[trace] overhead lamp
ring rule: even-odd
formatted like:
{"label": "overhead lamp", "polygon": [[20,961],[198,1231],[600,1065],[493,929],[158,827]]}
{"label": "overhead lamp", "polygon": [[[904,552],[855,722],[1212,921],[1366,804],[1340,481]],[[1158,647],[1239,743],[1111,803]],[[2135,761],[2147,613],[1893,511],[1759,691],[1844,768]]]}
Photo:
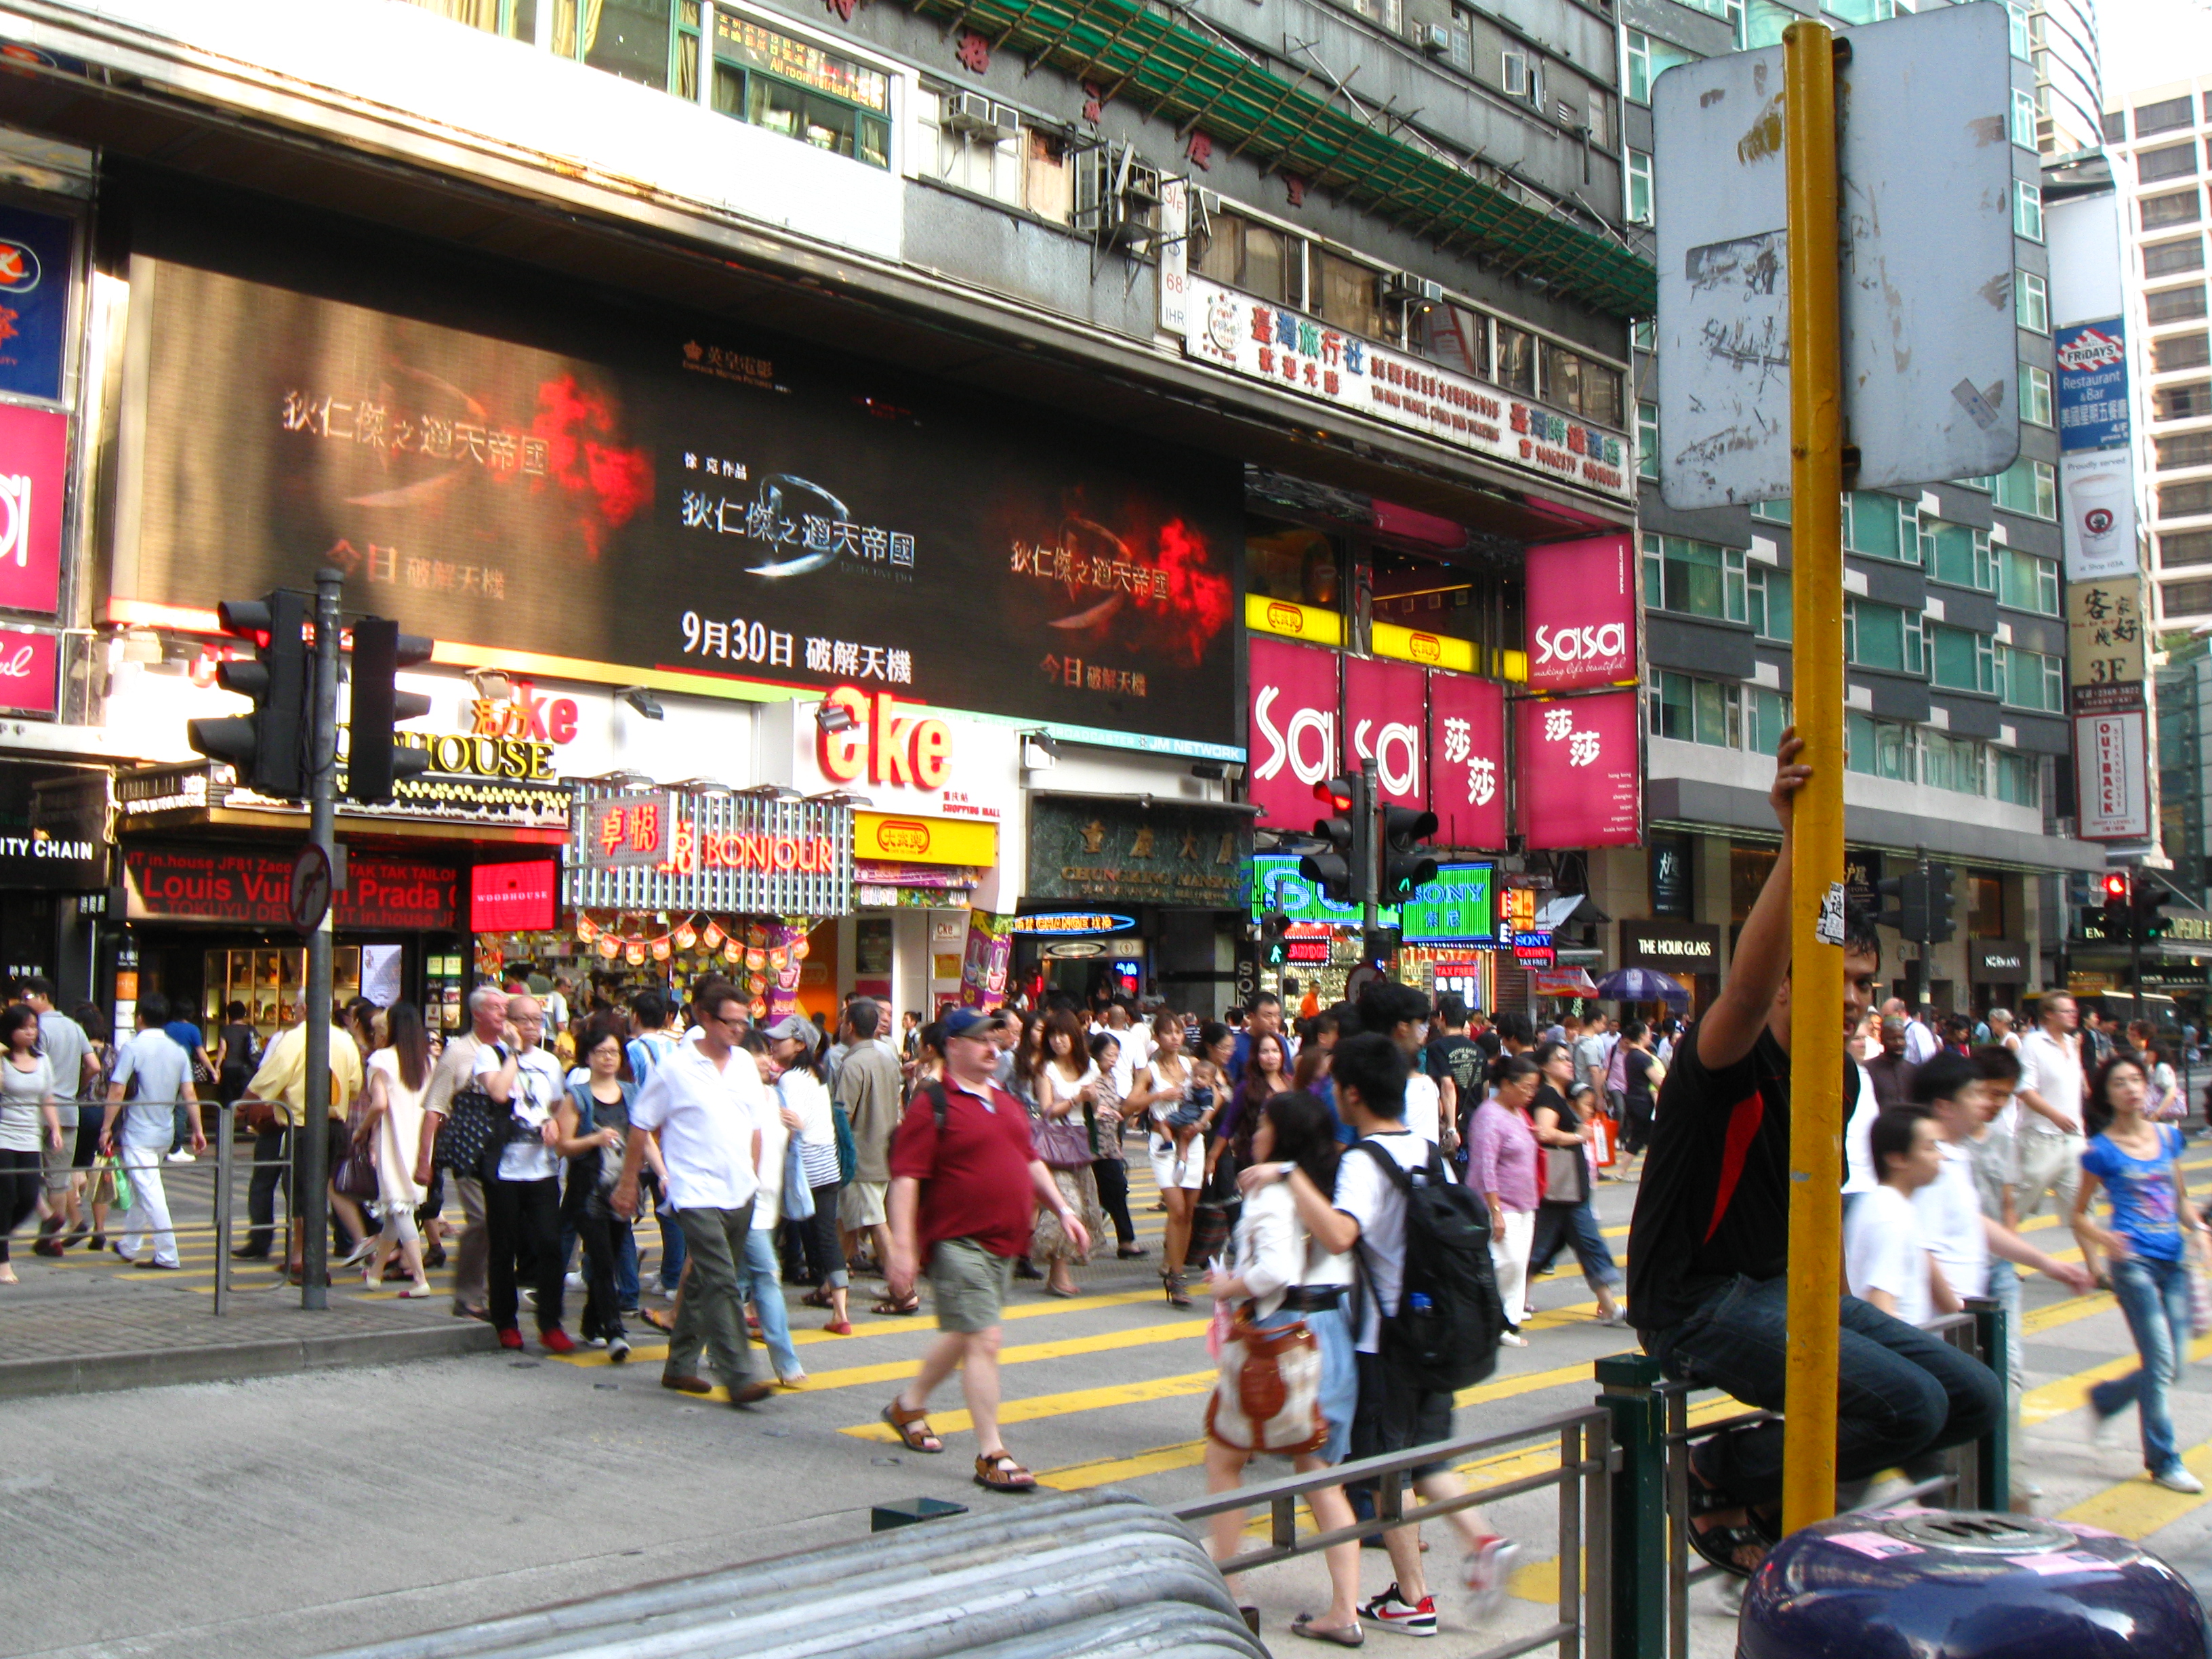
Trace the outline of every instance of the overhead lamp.
{"label": "overhead lamp", "polygon": [[665,710],[648,689],[642,686],[629,686],[623,689],[617,694],[621,700],[637,714],[648,720],[659,720],[665,719]]}
{"label": "overhead lamp", "polygon": [[514,679],[507,671],[493,668],[479,668],[470,672],[466,676],[479,699],[492,702],[504,702],[511,699],[514,689]]}
{"label": "overhead lamp", "polygon": [[873,805],[872,798],[866,795],[843,790],[832,790],[806,795],[803,798],[807,803],[831,807],[842,806],[859,808],[871,808]]}
{"label": "overhead lamp", "polygon": [[1022,766],[1027,770],[1048,769],[1056,764],[1057,742],[1048,732],[1023,733]]}
{"label": "overhead lamp", "polygon": [[835,734],[850,730],[858,723],[851,709],[843,703],[825,701],[816,709],[815,719],[818,727],[823,733]]}
{"label": "overhead lamp", "polygon": [[800,792],[793,788],[778,784],[765,783],[727,791],[738,798],[772,801],[784,801],[801,799]]}
{"label": "overhead lamp", "polygon": [[702,776],[680,781],[669,786],[672,789],[691,793],[731,795],[738,793],[725,783],[714,778]]}

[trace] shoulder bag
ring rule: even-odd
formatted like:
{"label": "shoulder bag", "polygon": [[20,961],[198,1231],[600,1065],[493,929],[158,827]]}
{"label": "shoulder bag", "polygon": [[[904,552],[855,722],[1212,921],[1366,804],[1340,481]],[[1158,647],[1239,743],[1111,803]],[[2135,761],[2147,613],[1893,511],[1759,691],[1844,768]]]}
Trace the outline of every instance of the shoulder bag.
{"label": "shoulder bag", "polygon": [[366,1089],[358,1097],[349,1115],[347,1152],[331,1177],[336,1192],[362,1203],[376,1200],[380,1195],[380,1182],[373,1143],[365,1142],[361,1133],[367,1096]]}
{"label": "shoulder bag", "polygon": [[1549,1204],[1570,1206],[1578,1205],[1589,1197],[1586,1160],[1583,1146],[1579,1143],[1572,1146],[1546,1146],[1542,1149],[1543,1202]]}
{"label": "shoulder bag", "polygon": [[472,1074],[452,1095],[447,1113],[441,1118],[434,1144],[434,1163],[461,1177],[480,1179],[508,1139],[508,1128],[514,1121],[510,1109],[494,1101]]}
{"label": "shoulder bag", "polygon": [[1220,1346],[1218,1378],[1206,1413],[1206,1432],[1213,1440],[1235,1450],[1294,1455],[1316,1450],[1328,1441],[1328,1427],[1318,1401],[1322,1360],[1318,1340],[1303,1320],[1266,1328],[1256,1328],[1249,1318],[1249,1307],[1239,1310]]}
{"label": "shoulder bag", "polygon": [[1089,1140],[1083,1121],[1073,1113],[1057,1118],[1046,1116],[1041,1112],[1032,1119],[1032,1143],[1036,1157],[1049,1168],[1066,1170],[1087,1168],[1092,1160]]}

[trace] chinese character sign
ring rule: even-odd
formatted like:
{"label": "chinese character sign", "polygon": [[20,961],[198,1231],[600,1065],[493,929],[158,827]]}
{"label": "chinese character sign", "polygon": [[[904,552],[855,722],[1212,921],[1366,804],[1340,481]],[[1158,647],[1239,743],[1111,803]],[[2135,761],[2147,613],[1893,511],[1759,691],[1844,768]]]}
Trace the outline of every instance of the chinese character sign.
{"label": "chinese character sign", "polygon": [[1437,843],[1458,848],[1504,848],[1507,839],[1504,699],[1503,688],[1497,683],[1467,676],[1433,672],[1428,687],[1430,806],[1440,821]]}
{"label": "chinese character sign", "polygon": [[[2069,584],[2066,592],[2069,685],[2075,688],[2136,686],[2131,706],[2142,707],[2141,687],[2147,677],[2144,582],[2140,575],[2131,571],[2115,579]],[[2110,694],[2101,694],[2090,702],[2108,701]]]}
{"label": "chinese character sign", "polygon": [[1636,844],[1641,835],[1639,697],[1633,690],[1569,700],[1521,702],[1516,707],[1516,744],[1521,826],[1530,849]]}
{"label": "chinese character sign", "polygon": [[1374,659],[1346,657],[1343,667],[1347,766],[1372,758],[1376,763],[1377,793],[1381,803],[1419,809],[1428,805],[1428,774],[1425,714],[1425,672],[1419,667]]}
{"label": "chinese character sign", "polygon": [[[969,392],[696,318],[594,305],[514,272],[489,295],[480,275],[417,251],[398,282],[390,250],[332,233],[280,247],[188,227],[153,208],[143,228],[158,278],[134,321],[147,353],[143,457],[134,462],[141,527],[127,599],[206,605],[206,549],[218,546],[231,592],[306,582],[321,564],[345,573],[350,600],[443,641],[826,691],[843,684],[954,708],[1232,749],[1242,500],[1236,464],[1011,409]],[[0,535],[14,523],[11,474],[26,472],[32,514],[60,507],[59,490],[0,453]],[[406,316],[330,296],[405,292]]]}
{"label": "chinese character sign", "polygon": [[1530,547],[1527,553],[1527,622],[1528,643],[1528,688],[1534,691],[1559,691],[1594,688],[1637,679],[1637,579],[1635,557],[1629,536],[1621,534]]}
{"label": "chinese character sign", "polygon": [[2116,319],[2058,328],[2055,339],[2057,366],[2057,415],[2062,452],[2122,448],[2129,444],[2130,429],[2124,320]]}
{"label": "chinese character sign", "polygon": [[1249,640],[1249,710],[1248,799],[1265,809],[1261,828],[1305,831],[1325,813],[1314,796],[1314,787],[1335,775],[1339,755],[1337,736],[1339,656],[1334,652],[1281,642],[1255,635]]}
{"label": "chinese character sign", "polygon": [[58,606],[63,513],[67,465],[68,417],[56,411],[0,404],[0,608],[52,614]]}

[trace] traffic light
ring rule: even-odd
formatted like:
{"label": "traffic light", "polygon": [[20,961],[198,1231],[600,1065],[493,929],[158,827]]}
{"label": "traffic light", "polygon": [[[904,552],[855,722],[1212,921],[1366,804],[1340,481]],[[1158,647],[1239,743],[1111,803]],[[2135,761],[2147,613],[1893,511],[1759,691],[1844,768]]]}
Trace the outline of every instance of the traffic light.
{"label": "traffic light", "polygon": [[353,629],[352,684],[345,795],[356,802],[378,803],[392,800],[395,779],[416,775],[427,769],[429,757],[426,750],[394,743],[394,725],[422,717],[431,711],[428,696],[396,690],[397,669],[428,660],[434,644],[428,638],[400,634],[396,620],[373,617],[362,618]]}
{"label": "traffic light", "polygon": [[1917,940],[1926,936],[1929,923],[1928,881],[1916,871],[1911,874],[1881,878],[1876,884],[1881,907],[1876,918],[1878,924],[1893,928],[1905,939]]}
{"label": "traffic light", "polygon": [[1436,880],[1439,866],[1420,844],[1437,832],[1438,820],[1435,812],[1387,805],[1383,810],[1386,845],[1381,894],[1383,902],[1389,903],[1413,897],[1420,886]]}
{"label": "traffic light", "polygon": [[2124,871],[2112,871],[2102,877],[2101,890],[2103,899],[2101,925],[2104,938],[2108,940],[2124,941],[2132,938],[2133,909],[2129,874]]}
{"label": "traffic light", "polygon": [[1279,909],[1263,914],[1257,926],[1261,959],[1267,966],[1279,966],[1285,961],[1288,916]]}
{"label": "traffic light", "polygon": [[2170,895],[2162,884],[2154,878],[2135,884],[2130,895],[2130,922],[2134,931],[2133,937],[2146,944],[2156,943],[2164,939],[2172,926],[2172,919],[2162,913],[2164,906],[2169,902]]}
{"label": "traffic light", "polygon": [[1370,819],[1364,778],[1355,775],[1330,779],[1315,786],[1316,797],[1328,805],[1334,815],[1316,821],[1315,834],[1328,842],[1328,851],[1302,856],[1299,866],[1300,875],[1318,886],[1325,898],[1340,906],[1357,908],[1364,904],[1368,884],[1372,880],[1372,856],[1368,844]]}
{"label": "traffic light", "polygon": [[1952,939],[1955,934],[1954,878],[1952,868],[1944,863],[1929,864],[1926,876],[1925,899],[1928,930],[1923,938],[1931,944],[1943,944]]}
{"label": "traffic light", "polygon": [[1384,970],[1401,945],[1402,930],[1397,927],[1379,927],[1362,931],[1362,961]]}
{"label": "traffic light", "polygon": [[298,799],[308,794],[308,653],[305,637],[308,601],[304,594],[277,590],[256,601],[222,601],[217,611],[222,632],[252,642],[257,659],[223,661],[217,665],[216,682],[222,689],[247,697],[255,707],[250,714],[188,720],[187,739],[197,752],[234,766],[241,784],[264,796]]}

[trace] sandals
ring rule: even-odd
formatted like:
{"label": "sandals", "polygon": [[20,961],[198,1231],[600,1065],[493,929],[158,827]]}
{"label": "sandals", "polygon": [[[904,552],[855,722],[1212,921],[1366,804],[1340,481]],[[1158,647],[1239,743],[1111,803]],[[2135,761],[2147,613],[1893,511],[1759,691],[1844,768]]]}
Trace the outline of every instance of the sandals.
{"label": "sandals", "polygon": [[927,1408],[903,1409],[896,1399],[881,1413],[882,1420],[891,1427],[907,1449],[921,1454],[940,1454],[944,1449],[941,1442],[927,1424]]}
{"label": "sandals", "polygon": [[[1720,1489],[1703,1486],[1693,1474],[1685,1528],[1690,1547],[1704,1559],[1731,1576],[1748,1579],[1779,1539],[1771,1524],[1761,1522],[1755,1510]],[[1694,1525],[1694,1517],[1737,1509],[1744,1510],[1746,1520],[1731,1525],[1717,1525],[1701,1530]],[[1756,1551],[1756,1557],[1747,1565],[1741,1555],[1743,1551]]]}
{"label": "sandals", "polygon": [[803,1305],[826,1310],[832,1307],[831,1298],[826,1290],[817,1288],[799,1298]]}
{"label": "sandals", "polygon": [[1008,1454],[1002,1450],[996,1454],[976,1456],[974,1483],[992,1491],[1010,1492],[1032,1490],[1038,1485],[1033,1474],[1016,1462]]}
{"label": "sandals", "polygon": [[1187,1290],[1184,1274],[1164,1270],[1161,1274],[1167,1304],[1176,1308],[1189,1308],[1192,1304]]}
{"label": "sandals", "polygon": [[1364,1631],[1357,1623],[1350,1628],[1319,1629],[1310,1613],[1299,1613],[1293,1620],[1290,1627],[1294,1636],[1347,1648],[1358,1648],[1364,1645]]}
{"label": "sandals", "polygon": [[902,1303],[888,1297],[873,1304],[872,1311],[878,1316],[910,1316],[919,1314],[921,1308],[921,1302],[917,1292],[912,1293]]}

